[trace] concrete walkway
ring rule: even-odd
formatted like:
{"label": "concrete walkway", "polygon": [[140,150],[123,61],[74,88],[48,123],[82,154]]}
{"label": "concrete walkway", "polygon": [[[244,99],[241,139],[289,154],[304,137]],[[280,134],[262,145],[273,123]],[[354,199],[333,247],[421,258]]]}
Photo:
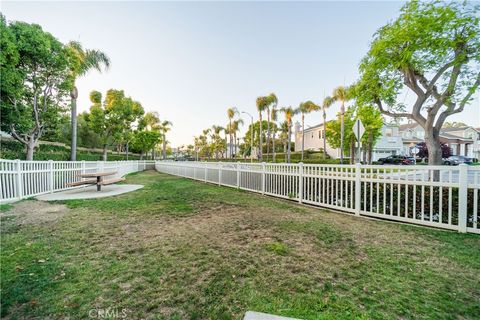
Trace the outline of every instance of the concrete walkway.
{"label": "concrete walkway", "polygon": [[143,185],[123,184],[113,185],[103,186],[101,191],[97,192],[96,190],[96,186],[91,186],[85,187],[64,191],[41,195],[36,197],[37,200],[46,201],[70,200],[85,199],[90,199],[107,197],[114,196],[126,193],[137,190],[143,188]]}
{"label": "concrete walkway", "polygon": [[279,316],[263,313],[259,312],[247,311],[243,319],[244,320],[301,320],[292,318]]}

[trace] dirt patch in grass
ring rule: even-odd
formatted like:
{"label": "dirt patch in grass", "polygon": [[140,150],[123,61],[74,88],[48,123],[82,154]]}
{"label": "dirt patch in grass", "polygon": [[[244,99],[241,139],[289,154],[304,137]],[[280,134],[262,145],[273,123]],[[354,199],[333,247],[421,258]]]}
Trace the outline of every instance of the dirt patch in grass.
{"label": "dirt patch in grass", "polygon": [[7,211],[0,212],[0,218],[4,223],[18,226],[27,225],[35,225],[45,223],[50,223],[55,222],[65,215],[69,210],[64,204],[51,204],[47,202],[32,200],[27,200],[12,205],[12,207]]}

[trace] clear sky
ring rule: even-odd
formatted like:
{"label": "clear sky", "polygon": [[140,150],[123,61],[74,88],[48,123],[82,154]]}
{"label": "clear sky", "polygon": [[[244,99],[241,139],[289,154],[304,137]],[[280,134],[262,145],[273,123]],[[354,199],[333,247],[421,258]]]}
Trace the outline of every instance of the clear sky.
{"label": "clear sky", "polygon": [[[168,138],[174,146],[191,143],[201,130],[214,124],[223,125],[227,124],[226,109],[233,106],[257,116],[254,103],[257,96],[276,93],[280,106],[296,106],[304,100],[320,101],[338,85],[347,85],[356,80],[358,63],[366,52],[373,33],[380,27],[398,15],[401,2],[146,2],[2,2],[1,10],[8,20],[19,20],[38,24],[64,42],[71,40],[79,41],[87,48],[99,49],[107,53],[113,64],[107,73],[92,72],[78,81],[79,97],[79,111],[89,110],[90,105],[88,94],[93,89],[104,92],[110,88],[125,90],[126,94],[141,102],[147,111],[158,111],[162,119],[173,121],[173,128]],[[467,111],[448,120],[461,121],[480,127],[480,107],[478,98]],[[319,112],[306,117],[306,125],[315,125],[322,120]],[[330,119],[338,110],[338,105],[327,112]],[[247,126],[250,118],[243,116]]]}

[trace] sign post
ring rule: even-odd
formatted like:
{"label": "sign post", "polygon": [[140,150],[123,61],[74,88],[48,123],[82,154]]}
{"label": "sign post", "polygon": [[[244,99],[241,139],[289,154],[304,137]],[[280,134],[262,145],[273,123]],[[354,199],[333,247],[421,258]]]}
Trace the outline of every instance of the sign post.
{"label": "sign post", "polygon": [[360,118],[357,118],[353,127],[353,131],[358,143],[357,150],[357,161],[359,164],[361,156],[361,154],[360,156],[361,150],[360,151],[361,145],[361,139],[365,132],[365,128]]}

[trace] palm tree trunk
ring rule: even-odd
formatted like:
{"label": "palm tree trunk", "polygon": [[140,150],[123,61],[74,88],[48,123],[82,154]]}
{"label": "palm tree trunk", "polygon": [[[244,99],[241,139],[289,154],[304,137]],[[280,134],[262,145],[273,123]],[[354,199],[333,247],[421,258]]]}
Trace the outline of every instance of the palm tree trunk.
{"label": "palm tree trunk", "polygon": [[163,160],[167,159],[166,158],[166,136],[164,136],[162,155]]}
{"label": "palm tree trunk", "polygon": [[275,131],[274,129],[273,134],[272,147],[273,156],[272,158],[274,163],[276,159],[276,154],[275,145],[276,131],[275,133],[276,129]]}
{"label": "palm tree trunk", "polygon": [[71,101],[71,144],[70,161],[76,161],[77,136],[77,103],[78,91],[75,85],[70,93]]}
{"label": "palm tree trunk", "polygon": [[304,129],[305,131],[304,124],[304,115],[302,112],[302,140],[301,159],[303,162],[304,158],[304,140],[305,134]]}
{"label": "palm tree trunk", "polygon": [[327,156],[326,149],[326,114],[324,110],[323,117],[323,151],[324,153],[323,158],[326,159],[326,154]]}
{"label": "palm tree trunk", "polygon": [[291,124],[289,124],[288,129],[288,142],[287,159],[288,157],[287,162],[290,163],[291,156],[290,158],[291,150]]}
{"label": "palm tree trunk", "polygon": [[267,108],[267,142],[266,140],[267,144],[267,162],[269,158],[269,154],[270,148],[269,150],[270,136],[270,110],[271,109]]}
{"label": "palm tree trunk", "polygon": [[237,158],[237,134],[235,131],[234,135],[234,139],[235,149],[234,148],[235,154],[235,158]]}
{"label": "palm tree trunk", "polygon": [[343,164],[344,152],[344,115],[345,111],[343,102],[342,101],[341,112],[341,145],[340,149],[341,154],[340,159],[341,157],[341,164]]}
{"label": "palm tree trunk", "polygon": [[262,115],[260,111],[259,116],[259,130],[260,134],[259,139],[259,159],[263,161],[263,152],[262,148],[263,144],[262,124]]}

